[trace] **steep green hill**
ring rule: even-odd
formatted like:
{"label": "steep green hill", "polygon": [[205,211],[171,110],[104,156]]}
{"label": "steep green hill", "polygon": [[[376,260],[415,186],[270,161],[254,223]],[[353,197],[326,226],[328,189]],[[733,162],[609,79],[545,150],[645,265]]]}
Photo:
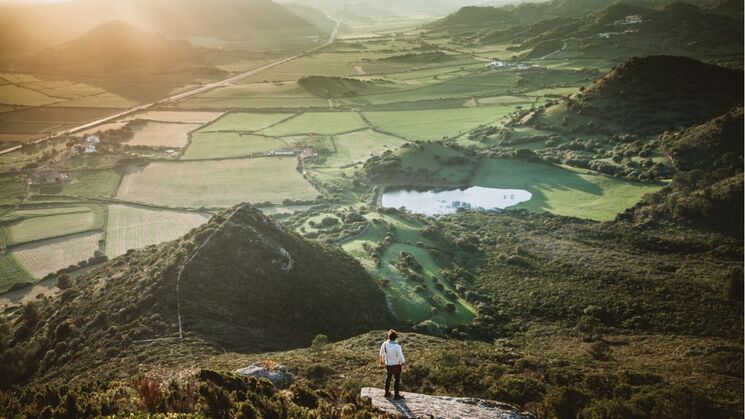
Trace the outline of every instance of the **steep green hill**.
{"label": "steep green hill", "polygon": [[546,106],[523,120],[539,127],[565,132],[579,132],[612,134],[629,133],[644,135],[658,134],[667,129],[678,129],[700,123],[721,114],[742,103],[743,72],[703,63],[689,58],[668,56],[650,56],[642,58],[634,58],[616,67],[591,86],[579,93]]}
{"label": "steep green hill", "polygon": [[[221,348],[252,352],[308,345],[316,334],[323,333],[335,339],[350,336],[391,322],[382,292],[356,261],[339,250],[308,241],[286,231],[251,206],[239,207],[228,221],[229,212],[222,213],[177,241],[126,254],[78,279],[55,300],[37,302],[26,306],[11,325],[10,340],[1,347],[0,384],[18,383],[30,377],[55,377],[82,374],[119,374],[136,369],[129,358],[136,352],[153,362],[167,354],[159,351],[144,356],[135,341],[178,336],[178,310],[179,304],[185,340],[172,342],[182,347],[186,353],[209,353]],[[179,283],[177,279],[181,266],[185,266]]]}

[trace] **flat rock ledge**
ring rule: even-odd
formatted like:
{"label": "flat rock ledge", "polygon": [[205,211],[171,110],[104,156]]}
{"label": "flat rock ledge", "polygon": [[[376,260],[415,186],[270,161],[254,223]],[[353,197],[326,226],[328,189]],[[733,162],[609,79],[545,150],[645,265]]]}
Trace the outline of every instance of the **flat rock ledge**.
{"label": "flat rock ledge", "polygon": [[422,394],[403,392],[404,400],[396,401],[384,398],[384,389],[366,387],[361,389],[361,397],[371,400],[374,407],[385,413],[397,415],[406,418],[431,419],[534,419],[533,415],[524,412],[520,412],[513,406],[498,402],[472,398],[464,398],[441,396],[434,396]]}

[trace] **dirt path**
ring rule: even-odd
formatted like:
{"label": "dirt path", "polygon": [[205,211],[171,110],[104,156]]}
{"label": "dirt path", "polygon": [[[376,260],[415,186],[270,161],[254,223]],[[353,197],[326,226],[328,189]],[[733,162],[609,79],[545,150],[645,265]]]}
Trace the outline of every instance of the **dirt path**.
{"label": "dirt path", "polygon": [[25,303],[35,300],[37,295],[42,294],[46,296],[54,294],[59,289],[55,286],[56,278],[51,278],[40,282],[28,287],[15,291],[0,295],[0,311],[14,305]]}

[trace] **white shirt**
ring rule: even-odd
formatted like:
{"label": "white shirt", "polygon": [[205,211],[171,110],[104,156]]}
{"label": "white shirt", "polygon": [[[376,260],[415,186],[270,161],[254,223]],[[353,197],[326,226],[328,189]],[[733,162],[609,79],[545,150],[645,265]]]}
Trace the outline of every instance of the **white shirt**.
{"label": "white shirt", "polygon": [[405,360],[401,347],[396,341],[386,340],[382,345],[380,349],[380,356],[383,356],[385,360],[385,364],[389,366],[403,364]]}

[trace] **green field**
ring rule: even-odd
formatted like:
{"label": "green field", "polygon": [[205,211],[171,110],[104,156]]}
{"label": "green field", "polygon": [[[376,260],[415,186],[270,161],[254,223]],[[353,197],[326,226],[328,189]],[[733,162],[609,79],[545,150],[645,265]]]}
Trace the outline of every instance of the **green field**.
{"label": "green field", "polygon": [[225,115],[218,120],[200,130],[200,132],[227,131],[239,131],[243,132],[250,131],[257,131],[279,122],[292,116],[294,114],[280,113],[230,113]]}
{"label": "green field", "polygon": [[394,150],[407,142],[404,140],[370,130],[364,130],[336,136],[334,136],[333,140],[336,146],[336,152],[328,157],[323,164],[325,166],[337,167],[364,161],[373,155],[379,154],[387,150]]}
{"label": "green field", "polygon": [[514,110],[513,106],[488,106],[484,107],[427,110],[407,111],[397,111],[365,112],[365,116],[369,119],[374,126],[386,132],[390,132],[412,140],[438,140],[444,137],[452,137],[462,134],[479,125],[493,122],[501,118]]}
{"label": "green field", "polygon": [[[455,291],[441,273],[440,268],[426,249],[420,246],[431,245],[431,242],[419,233],[421,226],[415,222],[398,217],[386,215],[367,214],[368,221],[374,218],[383,220],[395,227],[394,244],[385,250],[382,256],[380,267],[374,264],[363,248],[363,242],[373,247],[383,240],[388,230],[384,223],[372,223],[366,234],[359,238],[344,244],[342,247],[361,262],[375,278],[385,278],[389,281],[384,290],[390,297],[397,317],[401,320],[417,323],[430,319],[438,323],[452,325],[469,323],[475,315],[475,310],[461,298],[450,300],[444,296],[444,291]],[[401,251],[411,254],[422,267],[421,275],[424,279],[425,291],[417,290],[417,283],[407,280],[392,262],[401,255]],[[450,313],[442,308],[448,302],[453,302],[456,311]],[[442,284],[442,289],[438,288],[437,283]],[[434,313],[432,307],[438,307]]]}
{"label": "green field", "polygon": [[113,170],[87,170],[89,171],[72,172],[70,182],[55,185],[35,186],[30,189],[34,195],[61,195],[91,198],[105,198],[112,197],[121,176]]}
{"label": "green field", "polygon": [[124,254],[128,249],[137,249],[178,238],[192,229],[208,221],[209,217],[203,214],[160,210],[140,207],[121,205],[111,205],[108,209],[108,219],[106,231],[106,255],[111,258]]}
{"label": "green field", "polygon": [[313,199],[319,194],[296,170],[298,163],[296,157],[286,158],[263,157],[247,159],[216,161],[161,162],[151,164],[128,173],[123,180],[117,194],[117,198],[138,202],[158,204],[174,207],[227,207],[242,202],[260,203],[267,201],[278,203],[287,198],[296,199]]}
{"label": "green field", "polygon": [[0,104],[30,106],[37,106],[48,105],[59,101],[62,99],[53,98],[37,91],[13,85],[0,86]]}
{"label": "green field", "polygon": [[25,184],[21,178],[13,176],[0,176],[0,204],[13,204],[22,200],[26,195]]}
{"label": "green field", "polygon": [[245,135],[234,132],[200,132],[192,135],[191,142],[181,158],[183,160],[192,160],[215,159],[239,157],[245,157],[254,153],[263,153],[268,152],[274,149],[287,148],[287,144],[279,139],[255,135]]}
{"label": "green field", "polygon": [[548,211],[558,215],[569,216],[605,221],[614,219],[617,214],[632,206],[641,199],[644,194],[657,191],[662,187],[658,185],[636,183],[597,174],[587,174],[582,171],[570,170],[548,164],[533,163],[509,159],[493,159],[482,161],[472,181],[475,186],[512,189],[525,189],[533,194],[532,199],[515,207],[528,209],[534,211]]}
{"label": "green field", "polygon": [[34,279],[29,272],[28,273],[12,254],[0,254],[0,293],[4,292],[10,288],[13,284],[31,281]]}
{"label": "green field", "polygon": [[286,136],[302,134],[333,134],[347,132],[366,127],[366,124],[358,114],[353,112],[308,112],[300,115],[287,121],[264,130],[260,133],[275,136]]}
{"label": "green field", "polygon": [[30,275],[38,279],[57,271],[62,268],[66,268],[94,256],[95,251],[99,250],[99,242],[104,236],[100,233],[91,232],[70,236],[46,240],[17,246],[13,248],[11,253]]}
{"label": "green field", "polygon": [[98,206],[73,206],[69,207],[58,207],[34,210],[32,209],[15,211],[0,218],[0,222],[5,222],[4,232],[8,245],[15,245],[50,238],[63,236],[101,228],[103,224],[103,209]]}

